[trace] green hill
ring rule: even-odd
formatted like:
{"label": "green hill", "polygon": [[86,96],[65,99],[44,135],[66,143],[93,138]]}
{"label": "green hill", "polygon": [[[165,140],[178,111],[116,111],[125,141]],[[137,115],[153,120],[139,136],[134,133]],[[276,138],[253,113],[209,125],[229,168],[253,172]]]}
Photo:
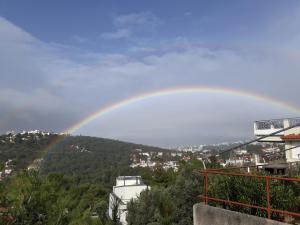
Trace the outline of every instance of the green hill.
{"label": "green hill", "polygon": [[70,136],[65,138],[63,142],[60,143],[52,149],[44,156],[44,160],[42,164],[41,171],[42,173],[47,174],[51,172],[57,172],[66,173],[71,175],[78,176],[85,181],[99,182],[105,184],[112,184],[117,176],[127,171],[131,162],[131,154],[137,149],[143,149],[143,151],[164,151],[163,149],[147,146],[124,142],[115,140],[83,136]]}
{"label": "green hill", "polygon": [[[110,185],[114,182],[115,177],[129,170],[129,166],[131,162],[130,158],[133,152],[137,149],[141,149],[145,152],[150,152],[165,151],[167,150],[154,147],[101,138],[85,136],[72,136],[40,132],[24,132],[16,134],[11,133],[0,136],[0,161],[2,164],[12,159],[11,166],[14,171],[26,169],[36,161],[39,161],[39,171],[45,175],[54,172],[62,173],[76,177],[84,182],[95,182]],[[63,140],[49,149],[48,147],[58,139]]]}

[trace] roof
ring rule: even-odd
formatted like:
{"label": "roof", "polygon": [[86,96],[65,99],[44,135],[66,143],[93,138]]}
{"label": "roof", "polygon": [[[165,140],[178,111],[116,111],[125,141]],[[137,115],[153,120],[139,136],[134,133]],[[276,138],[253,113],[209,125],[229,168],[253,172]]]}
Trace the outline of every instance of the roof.
{"label": "roof", "polygon": [[284,140],[300,140],[300,134],[291,134],[287,135],[280,137]]}
{"label": "roof", "polygon": [[3,207],[0,207],[0,213],[4,213],[8,212],[8,209]]}
{"label": "roof", "polygon": [[132,180],[141,179],[141,176],[118,176],[117,179],[120,180]]}
{"label": "roof", "polygon": [[275,169],[284,169],[288,168],[288,165],[286,164],[269,164],[265,166],[264,167],[264,168]]}

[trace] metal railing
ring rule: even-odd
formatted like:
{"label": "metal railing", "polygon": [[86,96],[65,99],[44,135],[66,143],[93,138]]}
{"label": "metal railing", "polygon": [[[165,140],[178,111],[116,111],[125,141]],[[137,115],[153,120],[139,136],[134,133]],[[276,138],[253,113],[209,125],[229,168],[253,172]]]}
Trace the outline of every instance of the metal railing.
{"label": "metal railing", "polygon": [[271,128],[276,129],[280,129],[284,128],[284,122],[285,120],[288,121],[289,126],[294,126],[292,125],[299,124],[300,122],[300,117],[294,117],[296,118],[292,118],[276,119],[264,120],[256,121],[254,122],[256,126],[257,131],[258,130],[271,129]]}
{"label": "metal railing", "polygon": [[[208,169],[199,171],[203,176],[204,180],[203,195],[198,196],[205,202],[203,203],[207,204],[210,202],[217,202],[225,204],[232,205],[240,206],[246,208],[250,208],[259,209],[267,212],[268,219],[271,219],[272,213],[275,213],[283,215],[287,215],[295,217],[300,217],[300,212],[292,212],[284,210],[275,209],[271,207],[270,192],[270,181],[273,180],[297,182],[300,184],[300,178],[293,178],[279,177],[269,176],[257,175],[249,173],[227,172],[223,172],[228,170],[218,169]],[[218,198],[208,195],[209,189],[209,175],[220,175],[224,176],[245,177],[252,178],[260,180],[265,180],[266,206],[254,205],[247,203],[240,202],[227,199]]]}
{"label": "metal railing", "polygon": [[258,130],[269,129],[273,128],[276,129],[280,129],[284,128],[284,120],[276,119],[278,120],[273,120],[257,121],[255,122],[256,126],[257,131]]}

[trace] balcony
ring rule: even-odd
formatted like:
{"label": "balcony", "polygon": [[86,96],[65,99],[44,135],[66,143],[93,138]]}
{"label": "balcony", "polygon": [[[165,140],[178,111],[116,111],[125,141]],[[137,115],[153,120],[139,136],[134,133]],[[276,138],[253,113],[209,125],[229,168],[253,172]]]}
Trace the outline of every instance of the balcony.
{"label": "balcony", "polygon": [[[300,124],[300,118],[287,118],[283,119],[277,119],[267,120],[255,121],[254,124],[254,133],[257,137],[261,137],[266,135],[270,135],[270,134],[281,130],[282,129],[298,124]],[[285,135],[287,135],[295,133],[299,133],[300,131],[299,127],[298,127],[282,132],[278,133],[275,135],[262,139],[261,142],[284,142],[284,141],[281,137]]]}

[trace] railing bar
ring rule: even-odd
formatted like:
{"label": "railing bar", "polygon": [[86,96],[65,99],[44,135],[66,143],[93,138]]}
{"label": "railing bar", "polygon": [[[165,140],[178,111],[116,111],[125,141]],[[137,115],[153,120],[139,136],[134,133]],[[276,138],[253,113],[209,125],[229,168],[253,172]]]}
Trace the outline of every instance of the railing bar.
{"label": "railing bar", "polygon": [[[278,180],[291,181],[300,182],[300,178],[287,178],[281,177],[261,176],[249,174],[236,173],[232,173],[220,172],[217,170],[201,170],[197,172],[199,172],[204,175],[204,189],[205,195],[200,195],[199,197],[205,200],[205,204],[208,204],[208,201],[223,202],[223,203],[237,205],[246,207],[259,209],[267,211],[268,215],[268,218],[271,219],[272,212],[281,214],[285,215],[296,216],[300,216],[300,213],[292,212],[281,210],[273,209],[271,208],[270,199],[270,192],[269,188],[270,184],[270,180]],[[263,207],[244,203],[238,202],[222,199],[210,197],[208,195],[208,176],[209,174],[213,174],[229,176],[235,176],[250,177],[260,179],[265,179],[266,183],[267,205],[267,207]]]}
{"label": "railing bar", "polygon": [[[215,171],[208,171],[208,173],[213,174],[223,175],[232,176],[238,176],[251,177],[256,178],[265,179],[266,176],[261,176],[249,174],[235,173],[230,173]],[[206,173],[201,171],[200,171],[200,173]],[[300,182],[300,179],[299,180]]]}
{"label": "railing bar", "polygon": [[208,200],[220,202],[236,205],[244,206],[246,207],[259,209],[267,211],[267,208],[259,206],[247,204],[246,203],[242,203],[228,200],[216,198],[210,197],[198,196],[201,198],[207,198]]}
{"label": "railing bar", "polygon": [[[207,197],[208,200],[219,202],[227,203],[235,205],[239,205],[251,208],[255,208],[267,211],[267,209],[268,208],[264,207],[253,205],[248,204],[244,203],[237,202],[223,199],[215,198],[211,197]],[[281,210],[274,209],[270,208],[270,211],[276,213],[289,215],[296,216],[300,216],[300,213],[292,212]],[[206,197],[200,195],[199,197],[203,199]]]}
{"label": "railing bar", "polygon": [[271,209],[272,212],[276,213],[289,215],[294,216],[300,216],[300,213],[285,211],[283,210]]}
{"label": "railing bar", "polygon": [[274,180],[278,180],[293,181],[300,182],[300,179],[298,178],[291,178],[277,177],[269,177],[270,179]]}
{"label": "railing bar", "polygon": [[249,166],[235,167],[218,168],[214,169],[215,168],[208,168],[207,170],[208,172],[213,171],[218,171],[227,170],[231,170],[242,169],[250,167],[252,168],[256,168],[258,166],[250,165]]}
{"label": "railing bar", "polygon": [[300,182],[300,178],[289,178],[279,177],[263,176],[255,175],[251,174],[237,173],[231,173],[215,171],[198,171],[201,173],[215,174],[219,175],[236,176],[251,177],[260,179],[264,179],[268,178],[274,180],[278,180],[293,181]]}

